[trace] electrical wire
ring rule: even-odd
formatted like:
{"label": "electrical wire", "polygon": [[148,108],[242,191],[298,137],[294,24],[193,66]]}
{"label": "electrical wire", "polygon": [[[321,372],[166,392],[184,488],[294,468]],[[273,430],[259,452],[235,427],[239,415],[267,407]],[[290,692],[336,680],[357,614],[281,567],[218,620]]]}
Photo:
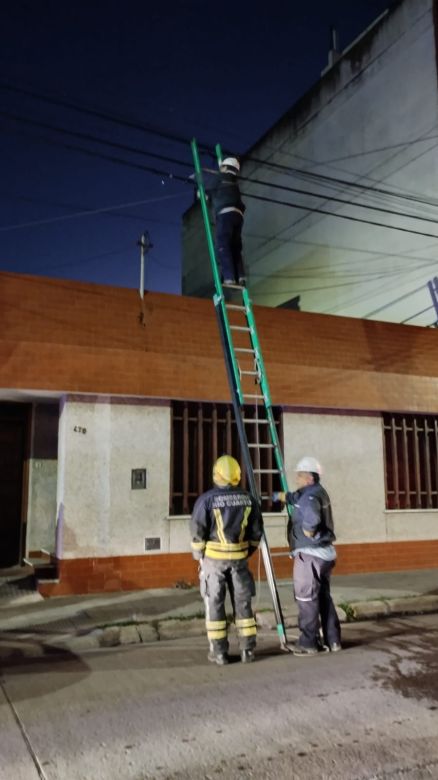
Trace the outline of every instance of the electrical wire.
{"label": "electrical wire", "polygon": [[430,223],[437,224],[437,219],[430,218],[384,208],[367,204],[352,202],[332,196],[328,196],[321,193],[312,192],[296,188],[294,188],[257,179],[240,177],[242,181],[244,181],[271,188],[303,195],[310,197],[323,199],[323,200],[364,209],[371,210],[390,215],[413,219]]}
{"label": "electrical wire", "polygon": [[[421,315],[434,308],[433,304],[432,304],[419,312],[401,321],[400,324],[405,324],[410,321]],[[429,325],[428,327],[433,327],[433,325]]]}
{"label": "electrical wire", "polygon": [[[438,206],[438,199],[430,198],[426,198],[417,194],[411,193],[395,192],[391,190],[373,185],[367,185],[336,177],[332,177],[325,174],[310,172],[297,168],[252,157],[247,157],[246,160],[259,164],[290,176],[297,176],[314,181],[327,183],[329,185],[336,185],[345,188],[357,189],[362,192],[366,192],[373,195],[376,194],[383,195],[387,197],[398,198],[423,205],[434,206]],[[282,155],[285,152],[279,151]],[[438,139],[438,136],[433,137]]]}
{"label": "electrical wire", "polygon": [[188,193],[182,192],[144,200],[140,201],[136,201],[111,207],[105,207],[97,209],[89,209],[74,213],[55,217],[29,221],[24,223],[17,223],[12,225],[0,226],[0,232],[5,232],[23,228],[39,226],[85,217],[106,213],[114,208],[120,208],[129,207],[137,205],[143,205],[160,202],[167,200],[178,198]]}
{"label": "electrical wire", "polygon": [[[52,131],[58,134],[65,135],[99,144],[122,151],[142,155],[180,166],[192,168],[192,164],[174,157],[158,153],[138,147],[108,140],[93,134],[75,131],[62,127],[3,111],[0,111],[1,117],[27,125]],[[330,177],[320,174],[309,174],[312,180],[328,182],[343,186],[356,188],[363,192],[377,193],[408,200],[423,205],[438,206],[438,201],[433,202],[410,194],[395,193],[381,188],[373,187]],[[239,177],[243,181],[306,196],[318,198],[347,205],[359,206],[348,201],[321,193],[314,192],[249,177]],[[405,213],[368,204],[359,204],[362,208],[398,216],[418,219],[427,222],[436,222],[431,218]],[[269,167],[278,170],[285,170],[292,174],[294,170],[277,164],[268,163]],[[295,170],[301,175],[305,172]]]}
{"label": "electrical wire", "polygon": [[127,151],[131,153],[139,154],[173,164],[183,166],[192,169],[191,163],[180,160],[176,158],[150,151],[142,148],[107,140],[101,137],[88,133],[70,130],[66,128],[28,118],[21,115],[13,114],[4,111],[0,111],[0,117],[17,122],[55,132],[59,134],[71,136],[78,139],[90,141],[123,151]]}
{"label": "electrical wire", "polygon": [[[58,107],[60,106],[77,112],[105,120],[121,126],[126,127],[159,136],[167,140],[186,145],[189,143],[189,139],[180,135],[166,131],[149,124],[121,117],[106,110],[101,110],[94,108],[88,108],[76,102],[67,100],[60,98],[54,98],[29,89],[1,81],[0,88],[6,91],[10,91],[36,99]],[[200,143],[200,148],[204,148]]]}
{"label": "electrical wire", "polygon": [[[0,199],[3,198],[9,202],[15,200],[26,203],[40,205],[44,205],[56,208],[73,209],[75,213],[82,212],[93,212],[92,208],[77,204],[33,198],[32,197],[14,194],[2,194],[0,191]],[[120,208],[123,209],[129,205],[121,204],[119,205],[106,208],[102,215],[116,218],[120,218],[137,221],[158,223],[177,226],[179,222],[168,220],[164,220],[153,217],[130,214],[117,213],[116,209]],[[134,203],[143,203],[143,201],[139,201]]]}
{"label": "electrical wire", "polygon": [[[411,234],[438,239],[438,235],[373,221],[351,215],[341,214],[314,207],[305,206],[250,193],[241,193],[246,197],[264,202],[268,202],[287,207],[312,213],[335,217],[359,223],[372,225]],[[39,137],[42,142],[72,151],[76,151],[90,157],[101,159],[117,164],[122,165],[147,172],[159,176],[163,181],[163,178],[182,182],[193,187],[193,183],[183,176],[163,171],[159,169],[137,163],[82,147]],[[17,229],[20,225],[14,226],[5,226],[0,228],[0,232],[11,229]],[[52,218],[54,221],[60,218]],[[22,225],[26,227],[31,225]]]}
{"label": "electrical wire", "polygon": [[[143,155],[190,168],[190,164],[172,157],[155,153],[141,148],[113,142],[91,134],[74,131],[58,126],[29,119],[29,118],[6,112],[0,111],[1,117],[36,127],[51,130],[59,134],[90,141],[120,150]],[[362,204],[352,203],[343,199],[332,196],[328,197],[324,194],[305,190],[249,177],[240,177],[241,181],[297,194],[355,207],[404,218],[410,218],[429,223],[436,224],[436,219],[409,214],[368,204]]]}
{"label": "electrical wire", "polygon": [[[277,203],[280,205],[303,210],[328,216],[335,216],[357,222],[359,222],[429,237],[434,238],[438,238],[438,236],[432,234],[415,231],[397,226],[393,226],[362,219],[347,215],[330,212],[320,209],[306,207],[283,201],[277,201],[273,199],[247,193],[245,197],[250,197],[267,202]],[[371,206],[368,204],[351,204],[347,201],[337,198],[329,198],[319,193],[312,193],[305,191],[259,180],[252,180],[252,183],[256,183],[260,186],[268,186],[305,195],[311,197],[319,197],[327,200],[348,205],[353,205],[359,208],[370,208],[374,210],[406,218],[415,219],[430,222],[437,222],[435,220],[410,214],[402,213],[391,210]],[[310,174],[315,178],[346,187],[355,187],[363,191],[371,192],[373,195],[377,193],[390,197],[398,197],[406,199],[416,203],[420,203],[433,206],[438,204],[420,197],[410,194],[395,193],[391,191],[350,182],[343,180],[316,174]],[[76,137],[107,145],[130,152],[143,154],[175,164],[188,166],[189,164],[171,157],[147,152],[146,150],[130,147],[124,144],[117,144],[88,134],[80,133],[75,133]],[[83,148],[63,145],[66,148],[70,148],[80,152],[118,163],[140,168],[156,175],[168,177],[182,180],[172,174],[167,174],[162,171],[144,166],[135,165],[127,161],[105,155],[97,154]],[[65,101],[59,102],[66,107],[72,108],[96,115],[100,117],[121,123],[120,119],[102,112],[98,112],[81,109]],[[74,134],[62,128],[50,126],[43,123],[39,123],[9,115],[8,118],[12,118],[17,121],[26,121],[40,127],[47,129],[51,129],[56,132]],[[124,125],[144,130],[156,134],[163,134],[155,128],[149,126],[139,125],[139,123],[127,122],[123,121]],[[83,212],[82,214],[64,216],[64,218],[73,218],[73,216],[83,216],[92,213],[103,213],[109,209],[106,209]],[[187,143],[187,139],[173,135],[166,134],[166,140],[176,140]],[[299,171],[297,169],[292,173],[300,173],[300,175],[306,175],[306,171]],[[430,139],[422,138],[407,143],[413,143]],[[273,163],[267,163],[263,160],[263,164],[273,167]],[[11,230],[21,226],[9,226]],[[53,102],[53,101],[47,98],[48,102]],[[52,221],[60,218],[52,218]]]}
{"label": "electrical wire", "polygon": [[310,213],[320,214],[326,216],[331,216],[346,220],[394,230],[415,235],[420,235],[424,237],[434,238],[438,239],[438,234],[432,234],[398,226],[390,225],[349,215],[341,214],[313,207],[308,207],[284,201],[277,200],[269,197],[246,193],[241,193],[248,197],[254,199],[300,210],[308,211]]}

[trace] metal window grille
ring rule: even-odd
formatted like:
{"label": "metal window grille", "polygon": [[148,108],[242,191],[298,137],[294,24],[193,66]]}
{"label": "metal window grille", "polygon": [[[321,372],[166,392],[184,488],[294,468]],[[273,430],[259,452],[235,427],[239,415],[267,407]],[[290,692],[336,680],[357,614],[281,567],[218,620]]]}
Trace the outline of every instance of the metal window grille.
{"label": "metal window grille", "polygon": [[[240,463],[242,470],[242,488],[247,489],[247,482],[232,404],[174,401],[172,406],[171,467],[170,510],[171,515],[190,514],[197,497],[212,486],[212,470],[215,459],[223,454],[232,454]],[[271,495],[273,491],[281,490],[280,480],[277,474],[262,474],[260,487],[262,495]],[[258,468],[267,469],[276,468],[272,448],[261,448]],[[282,444],[282,414],[280,408],[274,407],[273,412],[280,441]],[[258,427],[259,444],[266,444],[270,442],[267,424]],[[260,410],[248,405],[245,409],[245,417],[255,418],[262,416]],[[271,501],[263,501],[264,511],[279,511],[278,505],[273,506]],[[249,425],[248,430],[257,427]]]}
{"label": "metal window grille", "polygon": [[383,414],[383,420],[386,504],[387,509],[429,509],[438,508],[438,418],[430,415]]}

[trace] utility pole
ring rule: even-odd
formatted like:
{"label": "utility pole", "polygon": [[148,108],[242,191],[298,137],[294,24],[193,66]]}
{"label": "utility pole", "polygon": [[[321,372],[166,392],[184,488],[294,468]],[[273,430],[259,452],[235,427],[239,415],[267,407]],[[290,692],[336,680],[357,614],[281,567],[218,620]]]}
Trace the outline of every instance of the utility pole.
{"label": "utility pole", "polygon": [[144,285],[145,263],[145,257],[148,252],[153,246],[150,239],[149,233],[146,229],[142,235],[139,241],[137,242],[140,247],[141,251],[140,262],[140,282],[139,291],[140,297],[143,301],[144,295]]}

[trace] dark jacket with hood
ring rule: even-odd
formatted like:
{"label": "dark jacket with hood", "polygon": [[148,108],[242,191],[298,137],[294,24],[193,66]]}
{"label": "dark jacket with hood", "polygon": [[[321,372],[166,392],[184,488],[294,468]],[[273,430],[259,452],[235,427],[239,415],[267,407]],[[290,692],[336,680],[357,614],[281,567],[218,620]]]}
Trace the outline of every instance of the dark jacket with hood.
{"label": "dark jacket with hood", "polygon": [[[319,482],[300,489],[292,493],[288,492],[286,496],[287,503],[293,506],[293,520],[288,522],[288,538],[291,550],[316,547],[327,546],[335,541],[334,525],[329,495]],[[304,531],[308,532],[312,536],[306,536]]]}

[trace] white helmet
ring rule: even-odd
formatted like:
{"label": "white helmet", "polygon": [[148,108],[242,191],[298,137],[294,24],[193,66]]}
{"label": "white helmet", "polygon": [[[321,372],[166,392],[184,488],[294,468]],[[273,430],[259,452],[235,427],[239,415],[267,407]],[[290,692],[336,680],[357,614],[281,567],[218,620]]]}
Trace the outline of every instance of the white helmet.
{"label": "white helmet", "polygon": [[320,464],[314,457],[310,456],[305,456],[300,459],[295,468],[295,472],[303,472],[316,473],[321,476],[322,472],[322,468]]}
{"label": "white helmet", "polygon": [[240,172],[240,165],[239,161],[235,158],[231,157],[226,157],[228,158],[223,159],[220,164],[220,170],[224,167],[234,168],[236,173]]}

